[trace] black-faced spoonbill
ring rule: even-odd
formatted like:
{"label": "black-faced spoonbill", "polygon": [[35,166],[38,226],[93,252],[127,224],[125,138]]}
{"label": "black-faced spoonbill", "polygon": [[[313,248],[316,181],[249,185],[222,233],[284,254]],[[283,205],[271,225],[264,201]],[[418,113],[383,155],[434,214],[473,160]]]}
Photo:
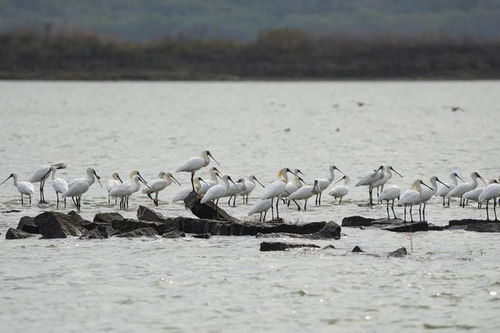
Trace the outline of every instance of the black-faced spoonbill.
{"label": "black-faced spoonbill", "polygon": [[31,204],[31,196],[34,195],[34,186],[31,182],[27,181],[19,181],[18,183],[18,178],[17,174],[13,173],[11,173],[0,185],[4,184],[8,179],[12,178],[14,183],[14,185],[17,189],[17,190],[21,195],[21,204],[23,204],[23,197],[24,195],[28,195],[29,199],[29,203]]}
{"label": "black-faced spoonbill", "polygon": [[267,211],[272,207],[272,203],[270,199],[266,199],[268,200],[260,200],[255,203],[252,207],[248,213],[248,216],[259,213],[260,214],[259,219],[260,222],[264,222],[266,218],[267,214]]}
{"label": "black-faced spoonbill", "polygon": [[[163,190],[173,182],[177,183],[180,187],[180,184],[171,173],[161,172],[158,175],[159,179],[154,180],[149,183],[149,187],[143,188],[143,193],[147,194],[150,199],[154,202],[155,206],[158,206],[159,202],[158,200],[159,192]],[[150,195],[154,193],[155,194],[154,198]]]}
{"label": "black-faced spoonbill", "polygon": [[372,186],[377,189],[377,197],[378,197],[384,186],[392,177],[392,171],[393,171],[397,174],[402,178],[403,178],[403,176],[389,165],[387,165],[381,170],[380,174],[382,175],[382,178],[377,181],[374,182]]}
{"label": "black-faced spoonbill", "polygon": [[427,185],[421,180],[417,178],[412,184],[411,189],[405,191],[398,202],[398,206],[404,206],[404,220],[406,223],[406,212],[407,206],[410,206],[410,212],[411,222],[413,222],[412,209],[413,205],[419,202],[422,189],[422,184],[431,190],[433,189]]}
{"label": "black-faced spoonbill", "polygon": [[210,162],[210,158],[214,160],[219,166],[219,163],[212,155],[208,150],[204,150],[198,157],[192,157],[182,163],[174,172],[191,172],[191,178],[192,190],[195,191],[194,183],[193,179],[196,171],[202,168],[207,166]]}
{"label": "black-faced spoonbill", "polygon": [[330,177],[317,179],[320,191],[316,196],[315,203],[317,205],[321,205],[321,202],[322,192],[328,188],[335,178],[335,169],[343,174],[344,174],[341,170],[336,167],[336,166],[333,165],[329,167],[329,176]]}
{"label": "black-faced spoonbill", "polygon": [[[442,197],[442,202],[443,208],[446,204],[446,198],[448,193],[457,186],[458,182],[458,178],[459,179],[463,182],[465,181],[455,172],[451,172],[449,176],[452,181],[451,183],[447,184],[444,186],[439,187],[436,193],[436,196]],[[450,199],[448,196],[448,208],[450,204]]]}
{"label": "black-faced spoonbill", "polygon": [[478,177],[480,179],[486,184],[486,182],[477,172],[473,172],[470,177],[471,177],[471,181],[467,183],[463,183],[458,185],[449,192],[446,196],[448,198],[455,197],[460,198],[460,205],[461,207],[465,207],[465,200],[463,200],[463,195],[467,192],[474,189],[478,186],[478,180],[477,182]]}
{"label": "black-faced spoonbill", "polygon": [[[277,175],[277,180],[265,187],[265,188],[261,196],[261,200],[271,199],[271,203],[276,197],[276,215],[279,219],[279,209],[278,211],[279,200],[282,194],[285,193],[285,187],[288,182],[288,178],[287,173],[294,173],[288,168],[282,168]],[[274,209],[272,205],[272,219],[274,219]]]}
{"label": "black-faced spoonbill", "polygon": [[[112,174],[112,178],[106,182],[106,188],[108,196],[108,204],[110,204],[110,198],[111,198],[109,194],[112,189],[116,186],[122,183],[124,183],[117,172],[115,172]],[[115,205],[116,203],[116,197],[115,199]]]}
{"label": "black-faced spoonbill", "polygon": [[438,187],[437,183],[439,183],[443,185],[444,186],[448,186],[440,180],[439,180],[437,176],[432,176],[430,179],[431,186],[432,188],[430,189],[426,188],[422,188],[419,201],[417,202],[419,205],[419,216],[420,220],[426,221],[425,217],[426,207],[427,202],[434,196],[437,191]]}
{"label": "black-faced spoonbill", "polygon": [[44,195],[44,188],[45,182],[49,176],[50,170],[52,166],[56,167],[56,169],[63,169],[67,167],[67,165],[63,162],[58,162],[56,163],[48,164],[40,166],[38,169],[36,169],[32,176],[28,181],[33,184],[36,183],[40,183],[40,189],[39,187],[40,194],[40,198],[39,202],[42,203],[46,203]]}
{"label": "black-faced spoonbill", "polygon": [[264,188],[266,187],[253,175],[250,175],[246,181],[245,182],[245,190],[241,191],[240,195],[241,195],[243,199],[243,203],[249,204],[248,203],[249,195],[252,193],[256,186],[256,182]]}
{"label": "black-faced spoonbill", "polygon": [[339,179],[335,184],[340,183],[343,179],[344,183],[345,184],[334,187],[328,194],[331,196],[335,199],[340,198],[339,202],[339,206],[342,202],[343,197],[347,195],[349,191],[348,185],[350,181],[350,178],[346,175],[345,175]]}
{"label": "black-faced spoonbill", "polygon": [[237,186],[228,174],[221,177],[219,175],[217,176],[221,178],[221,180],[218,184],[211,187],[208,190],[201,200],[200,202],[203,204],[209,201],[213,201],[214,202],[216,207],[215,213],[217,216],[218,206],[218,200],[223,197],[224,197],[226,193],[229,188],[229,182],[230,182],[236,186]]}
{"label": "black-faced spoonbill", "polygon": [[[496,222],[498,220],[496,212],[497,198],[500,197],[500,184],[496,183],[492,184],[488,185],[482,192],[478,198],[480,202],[482,202],[486,201],[487,220],[489,220],[489,213],[488,208],[489,200],[493,199],[494,203],[494,209],[493,207],[495,219]],[[500,182],[500,177],[499,180]]]}
{"label": "black-faced spoonbill", "polygon": [[[310,185],[304,186],[300,188],[293,193],[288,196],[289,200],[296,202],[296,200],[304,200],[304,211],[306,211],[307,207],[307,202],[309,198],[316,195],[321,191],[319,183],[319,180],[314,180],[314,181],[313,185]],[[297,203],[298,209],[299,211],[300,209],[300,205],[299,207]]]}
{"label": "black-faced spoonbill", "polygon": [[77,208],[77,212],[81,210],[81,199],[82,195],[88,191],[90,187],[95,181],[96,179],[102,188],[102,185],[100,179],[96,172],[93,168],[88,168],[86,171],[87,176],[84,178],[78,178],[71,181],[68,185],[68,190],[62,194],[63,198],[71,197],[74,203]]}
{"label": "black-faced spoonbill", "polygon": [[129,198],[131,195],[139,190],[141,186],[140,183],[142,183],[148,186],[146,182],[137,170],[134,170],[130,173],[129,180],[123,183],[117,185],[110,191],[109,195],[114,198],[120,198],[120,209],[125,210],[129,207]]}
{"label": "black-faced spoonbill", "polygon": [[[195,193],[196,193],[201,196],[207,192],[210,187],[206,181],[200,177],[196,176],[193,180],[195,185]],[[174,202],[183,201],[192,191],[191,185],[183,188],[176,194],[172,200],[172,202]]]}
{"label": "black-faced spoonbill", "polygon": [[464,193],[463,198],[468,203],[469,200],[474,201],[478,203],[478,208],[481,208],[481,204],[483,204],[479,201],[479,197],[480,195],[487,186],[498,182],[497,181],[496,179],[490,179],[485,187],[477,188],[468,192]]}
{"label": "black-faced spoonbill", "polygon": [[[58,209],[59,207],[59,194],[61,194],[65,193],[68,189],[68,184],[66,180],[62,178],[56,177],[57,168],[53,165],[50,169],[51,174],[52,186],[56,194],[57,199],[56,206]],[[66,198],[64,198],[64,206],[66,209]]]}
{"label": "black-faced spoonbill", "polygon": [[395,185],[389,185],[384,188],[380,194],[378,199],[380,202],[385,201],[387,205],[386,208],[388,216],[388,220],[390,220],[389,205],[390,200],[391,202],[391,207],[393,214],[395,220],[397,218],[394,209],[394,205],[395,199],[400,199],[401,191],[399,187]]}
{"label": "black-faced spoonbill", "polygon": [[361,186],[368,186],[369,194],[369,204],[373,206],[373,184],[382,178],[382,174],[381,171],[383,168],[382,164],[380,167],[368,173],[359,180],[355,185],[356,187]]}

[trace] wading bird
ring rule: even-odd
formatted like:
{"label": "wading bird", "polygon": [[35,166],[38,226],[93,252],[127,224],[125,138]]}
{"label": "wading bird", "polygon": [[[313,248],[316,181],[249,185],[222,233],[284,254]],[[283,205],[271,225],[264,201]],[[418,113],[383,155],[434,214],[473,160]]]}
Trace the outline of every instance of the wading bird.
{"label": "wading bird", "polygon": [[[455,172],[451,172],[449,176],[452,181],[451,183],[447,184],[444,186],[439,187],[436,193],[436,196],[442,197],[442,202],[443,208],[446,204],[446,198],[448,193],[457,186],[458,182],[458,178],[459,179],[463,182],[465,181]],[[450,199],[448,196],[447,204],[450,205]]]}
{"label": "wading bird", "polygon": [[267,199],[268,200],[260,200],[255,203],[252,207],[248,213],[248,216],[259,213],[260,214],[259,219],[260,222],[264,222],[266,218],[267,214],[267,211],[272,207],[272,203],[271,200]]}
{"label": "wading bird", "polygon": [[[207,192],[210,187],[205,180],[198,176],[197,176],[193,179],[195,186],[195,193],[196,193],[201,196]],[[172,200],[172,202],[174,202],[183,201],[192,191],[192,186],[188,186],[183,188],[176,194]]]}
{"label": "wading bird", "polygon": [[356,187],[361,186],[368,186],[369,196],[369,204],[373,206],[373,184],[382,178],[382,174],[381,171],[383,168],[382,164],[378,169],[376,169],[368,173],[359,180],[355,185]]}
{"label": "wading bird", "polygon": [[316,180],[318,180],[318,184],[320,191],[316,195],[315,204],[317,205],[321,205],[321,202],[322,192],[328,188],[333,181],[335,177],[335,169],[343,174],[345,174],[335,166],[333,165],[329,167],[329,176],[326,178],[321,178]]}
{"label": "wading bird", "polygon": [[[68,189],[68,184],[66,180],[65,179],[56,177],[57,168],[53,165],[50,170],[51,174],[52,182],[52,186],[56,194],[57,200],[56,207],[59,208],[59,194],[61,194],[65,193]],[[66,198],[64,198],[64,206],[66,209]]]}
{"label": "wading bird", "polygon": [[96,178],[102,188],[102,185],[100,181],[100,177],[97,175],[96,171],[92,168],[88,168],[86,171],[87,176],[84,178],[78,178],[71,181],[68,185],[68,190],[62,194],[63,198],[71,197],[74,203],[77,208],[77,212],[81,210],[81,199],[82,195],[88,191],[90,186],[95,182]]}
{"label": "wading bird", "polygon": [[426,221],[425,217],[426,207],[427,202],[434,196],[437,191],[438,186],[437,185],[438,182],[444,186],[448,186],[441,181],[436,176],[432,176],[430,179],[431,186],[432,188],[430,189],[426,188],[422,188],[419,201],[417,202],[419,205],[419,216],[420,220]]}
{"label": "wading bird", "polygon": [[[180,187],[180,184],[171,173],[161,172],[158,175],[159,179],[154,180],[148,184],[150,186],[143,189],[143,193],[147,194],[150,199],[153,200],[154,205],[157,206],[159,205],[158,196],[159,198],[159,192],[163,190],[173,182],[177,183]],[[153,192],[155,195],[154,199],[152,196]]]}
{"label": "wading bird", "polygon": [[384,166],[380,172],[380,176],[383,177],[374,182],[372,186],[377,189],[377,198],[383,189],[385,184],[392,178],[392,171],[393,171],[402,178],[403,178],[403,176],[389,165],[385,166]]}
{"label": "wading bird", "polygon": [[116,185],[110,192],[110,196],[113,198],[120,198],[120,209],[124,210],[128,209],[129,205],[129,198],[131,195],[139,190],[141,186],[140,183],[142,183],[146,186],[148,186],[147,182],[144,179],[137,170],[133,170],[129,176],[129,180],[123,183]]}
{"label": "wading bird", "polygon": [[[111,198],[109,194],[112,189],[116,186],[122,183],[123,183],[118,173],[116,173],[116,172],[112,174],[112,178],[106,182],[106,187],[108,199],[108,204],[110,204],[110,198]],[[116,197],[115,199],[115,205],[116,203]]]}
{"label": "wading bird", "polygon": [[401,191],[399,187],[395,185],[389,185],[384,188],[380,194],[378,199],[380,202],[385,201],[386,201],[387,206],[386,207],[389,221],[390,219],[389,206],[389,202],[391,202],[391,207],[393,214],[395,220],[397,218],[394,209],[394,205],[395,199],[400,199],[400,197]]}
{"label": "wading bird", "polygon": [[239,194],[241,195],[243,199],[243,203],[244,203],[248,204],[249,197],[251,193],[252,193],[256,186],[256,182],[264,188],[265,187],[254,175],[250,175],[246,181],[245,182],[245,189]]}
{"label": "wading bird", "polygon": [[[289,168],[282,168],[277,175],[277,180],[270,184],[265,187],[263,192],[261,196],[261,200],[271,199],[271,203],[276,197],[276,217],[279,218],[279,208],[278,210],[280,196],[285,192],[285,187],[288,182],[288,178],[287,173],[293,173]],[[272,213],[272,218],[274,221],[274,206],[271,207]]]}
{"label": "wading bird", "polygon": [[17,189],[17,190],[21,195],[21,204],[24,204],[23,196],[26,195],[29,197],[29,202],[31,205],[31,196],[33,196],[35,192],[34,191],[34,186],[31,182],[27,181],[19,181],[18,183],[18,178],[17,174],[13,173],[11,173],[0,185],[4,184],[8,179],[12,178],[13,180],[14,185]]}
{"label": "wading bird", "polygon": [[176,173],[181,172],[191,172],[191,178],[192,190],[195,191],[194,183],[193,179],[196,171],[200,170],[202,168],[207,166],[210,162],[210,158],[214,160],[218,165],[220,165],[218,161],[214,158],[208,150],[206,150],[201,152],[200,156],[196,157],[192,157],[182,163],[175,171]]}
{"label": "wading bird", "polygon": [[[497,221],[498,220],[496,212],[497,200],[500,196],[500,184],[498,183],[494,183],[489,185],[482,191],[482,192],[478,198],[480,202],[482,202],[486,201],[486,207],[487,219],[489,222],[489,200],[493,199],[494,203],[493,212],[494,210],[495,221]],[[499,180],[500,182],[500,178],[499,176]]]}
{"label": "wading bird", "polygon": [[229,188],[229,181],[236,186],[236,185],[228,174],[221,177],[218,175],[221,180],[217,185],[210,187],[206,193],[200,201],[202,204],[210,201],[214,202],[216,207],[215,212],[215,218],[218,214],[218,203],[219,199],[223,197]]}
{"label": "wading bird", "polygon": [[479,200],[480,195],[487,186],[498,182],[497,181],[496,179],[490,179],[485,187],[477,188],[472,190],[465,193],[464,192],[463,198],[467,204],[469,200],[474,201],[478,203],[478,208],[481,208],[481,204],[482,204]]}
{"label": "wading bird", "polygon": [[[235,183],[237,184],[229,184],[229,187],[226,192],[224,196],[225,197],[229,197],[228,202],[228,206],[230,206],[236,207],[236,198],[242,191],[246,190],[245,179],[241,178]],[[233,204],[231,205],[231,199],[233,199]]]}
{"label": "wading bird", "polygon": [[47,164],[43,165],[36,169],[32,176],[31,177],[28,181],[33,184],[38,183],[40,183],[39,194],[40,198],[39,202],[42,203],[46,203],[44,195],[44,188],[45,182],[49,176],[50,170],[52,166],[56,167],[58,169],[63,169],[67,167],[67,165],[63,162],[56,162],[58,163]]}
{"label": "wading bird", "polygon": [[293,201],[297,204],[298,210],[300,210],[300,207],[296,201],[297,200],[305,200],[303,210],[306,211],[307,207],[307,203],[308,199],[315,195],[317,195],[321,190],[318,180],[314,180],[314,181],[313,185],[304,186],[299,189],[293,193],[289,195],[289,200]]}
{"label": "wading bird", "polygon": [[413,222],[412,209],[413,205],[418,204],[422,190],[422,184],[428,188],[432,191],[432,188],[427,185],[421,180],[417,178],[412,184],[411,189],[407,190],[402,194],[400,199],[398,202],[398,206],[404,206],[404,221],[407,222],[406,216],[406,212],[407,206],[410,206],[410,212],[411,222]]}
{"label": "wading bird", "polygon": [[335,184],[340,183],[343,179],[344,183],[345,184],[334,187],[328,194],[334,198],[335,201],[338,197],[340,199],[339,202],[339,206],[342,202],[343,197],[347,195],[349,191],[348,186],[350,179],[347,175],[345,175],[339,179]]}
{"label": "wading bird", "polygon": [[460,205],[461,207],[465,207],[465,200],[463,200],[463,195],[467,192],[476,188],[478,185],[477,178],[481,179],[486,185],[486,181],[476,172],[473,172],[470,177],[471,177],[471,181],[467,183],[463,183],[458,185],[449,192],[446,197],[448,198],[455,197],[460,198]]}

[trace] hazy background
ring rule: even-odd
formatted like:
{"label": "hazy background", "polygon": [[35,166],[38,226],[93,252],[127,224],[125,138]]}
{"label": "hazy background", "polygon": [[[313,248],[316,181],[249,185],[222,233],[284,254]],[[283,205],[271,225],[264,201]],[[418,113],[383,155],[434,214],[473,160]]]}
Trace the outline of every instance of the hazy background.
{"label": "hazy background", "polygon": [[391,0],[212,0],[58,0],[0,0],[0,30],[24,27],[38,27],[50,23],[53,27],[83,29],[111,35],[130,40],[146,40],[168,36],[184,35],[201,38],[211,38],[218,37],[239,40],[247,40],[255,38],[260,31],[279,28],[295,28],[319,34],[349,34],[365,36],[390,35],[412,36],[426,34],[443,34],[457,36],[462,36],[496,38],[500,37],[500,0],[413,0],[409,1]]}

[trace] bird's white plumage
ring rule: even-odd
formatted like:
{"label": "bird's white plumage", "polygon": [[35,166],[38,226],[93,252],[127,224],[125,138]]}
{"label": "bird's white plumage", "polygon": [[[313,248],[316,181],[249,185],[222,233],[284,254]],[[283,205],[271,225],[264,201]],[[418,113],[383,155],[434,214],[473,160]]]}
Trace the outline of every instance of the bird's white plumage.
{"label": "bird's white plumage", "polygon": [[478,184],[477,179],[480,178],[479,174],[475,172],[473,172],[470,177],[471,177],[471,181],[466,183],[459,184],[452,189],[446,196],[447,197],[461,197],[467,192],[472,190],[476,188]]}
{"label": "bird's white plumage", "polygon": [[361,186],[371,186],[377,181],[383,177],[383,175],[381,171],[383,167],[381,166],[377,169],[369,172],[362,177],[355,185],[356,187]]}
{"label": "bird's white plumage", "polygon": [[379,201],[383,201],[394,200],[400,197],[401,193],[401,189],[398,186],[394,185],[388,185],[390,186],[386,186],[379,196]]}
{"label": "bird's white plumage", "polygon": [[314,185],[310,185],[304,186],[299,189],[293,193],[289,195],[288,199],[293,200],[301,200],[308,199],[317,194],[321,191],[319,186],[319,182],[317,181],[316,180]]}
{"label": "bird's white plumage", "polygon": [[222,176],[222,181],[215,185],[209,188],[205,195],[203,197],[200,202],[203,203],[219,199],[225,196],[226,193],[229,188],[229,181],[230,177],[226,175]]}
{"label": "bird's white plumage", "polygon": [[267,199],[268,200],[260,200],[258,201],[253,205],[248,213],[249,216],[254,214],[266,212],[271,208],[271,200]]}
{"label": "bird's white plumage", "polygon": [[496,198],[500,197],[500,184],[496,183],[486,186],[486,187],[479,196],[478,199],[481,203],[482,202]]}
{"label": "bird's white plumage", "polygon": [[84,193],[88,191],[90,187],[95,181],[95,170],[89,167],[86,172],[87,173],[87,177],[75,179],[69,182],[68,186],[68,190],[61,195],[64,197],[81,197]]}

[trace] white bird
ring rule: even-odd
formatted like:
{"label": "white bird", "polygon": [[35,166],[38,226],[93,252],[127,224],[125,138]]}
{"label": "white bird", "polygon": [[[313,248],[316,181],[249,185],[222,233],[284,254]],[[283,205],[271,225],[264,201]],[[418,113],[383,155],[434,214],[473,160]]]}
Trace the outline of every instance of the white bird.
{"label": "white bird", "polygon": [[446,196],[448,198],[455,197],[460,198],[460,205],[461,207],[465,207],[465,202],[463,199],[463,195],[467,192],[476,188],[478,185],[477,179],[479,178],[480,179],[486,184],[485,180],[476,172],[473,172],[470,177],[471,177],[471,182],[459,184],[449,192]]}
{"label": "white bird", "polygon": [[387,165],[381,170],[380,175],[383,177],[378,180],[374,182],[372,186],[377,189],[377,196],[379,196],[379,194],[383,189],[384,185],[392,178],[392,171],[393,171],[397,174],[402,178],[403,178],[403,176],[389,165]]}
{"label": "white bird", "polygon": [[241,191],[240,195],[243,197],[243,202],[247,204],[248,204],[249,195],[252,193],[256,186],[256,182],[264,188],[265,187],[254,175],[250,175],[246,181],[245,182],[245,189]]}
{"label": "white bird", "polygon": [[[201,177],[196,176],[193,180],[195,187],[195,191],[198,195],[202,196],[203,194],[207,192],[210,187]],[[192,188],[193,187],[189,186],[183,188],[176,194],[172,200],[172,202],[184,201],[183,200],[192,192]]]}
{"label": "white bird", "polygon": [[147,183],[137,170],[133,170],[129,175],[129,180],[123,183],[116,185],[109,193],[110,197],[115,198],[120,198],[120,209],[125,210],[129,207],[128,204],[128,200],[131,195],[139,190],[141,186],[140,183],[142,183],[147,186],[149,185]]}
{"label": "white bird", "polygon": [[218,175],[222,180],[218,184],[210,187],[199,203],[203,204],[212,200],[215,204],[216,208],[214,213],[216,218],[218,214],[218,200],[224,196],[229,188],[229,182],[235,184],[229,175],[225,175],[221,177]]}
{"label": "white bird", "polygon": [[398,202],[398,206],[404,206],[404,220],[406,223],[406,212],[407,206],[410,206],[410,214],[411,220],[413,223],[412,210],[413,205],[419,202],[422,189],[422,185],[423,185],[432,190],[432,189],[421,180],[417,178],[412,184],[411,189],[407,190],[402,194],[400,199]]}
{"label": "white bird", "polygon": [[339,206],[342,202],[343,197],[347,195],[349,191],[348,185],[350,181],[350,177],[346,175],[343,176],[343,177],[338,180],[335,184],[336,184],[344,180],[344,184],[343,185],[339,185],[333,188],[328,194],[334,198],[335,199],[340,198],[339,202]]}
{"label": "white bird", "polygon": [[[117,174],[116,172],[112,174],[112,178],[106,182],[106,188],[108,195],[108,204],[110,204],[110,198],[111,198],[109,194],[112,189],[116,186],[122,183],[124,183],[123,182],[118,173]],[[116,200],[115,203],[116,205]]]}
{"label": "white bird", "polygon": [[[493,209],[494,211],[495,221],[498,221],[496,210],[497,200],[499,196],[500,198],[500,184],[496,183],[495,183],[488,185],[482,192],[478,198],[480,202],[482,202],[486,201],[486,205],[487,219],[489,222],[489,210],[488,203],[489,205],[489,200],[493,199],[494,203],[494,207]],[[499,176],[499,180],[500,182],[500,178]]]}
{"label": "white bird", "polygon": [[382,164],[378,169],[376,169],[368,173],[361,178],[355,185],[356,187],[361,186],[368,186],[369,194],[369,204],[373,206],[373,194],[372,196],[373,188],[373,184],[382,178],[382,174],[381,171],[383,168]]}
{"label": "white bird", "polygon": [[264,222],[266,218],[267,212],[272,206],[272,204],[271,200],[267,199],[268,200],[260,200],[255,203],[252,207],[248,213],[248,216],[259,213],[260,214],[259,221]]}
{"label": "white bird", "polygon": [[[289,179],[285,187],[285,191],[284,192],[281,196],[281,198],[287,198],[290,194],[294,192],[301,187],[302,187],[302,184],[305,184],[304,180],[298,175],[302,174],[303,176],[303,173],[299,170],[301,169],[295,169],[291,172],[295,175],[292,179]],[[290,202],[291,201],[288,201],[288,206]]]}
{"label": "white bird", "polygon": [[[159,195],[159,192],[163,190],[173,182],[177,183],[180,187],[180,184],[171,173],[161,172],[158,175],[159,179],[154,180],[148,184],[150,186],[143,189],[143,193],[147,194],[148,196],[153,202],[157,207],[159,203],[158,199]],[[155,194],[154,198],[150,195],[154,193]]]}
{"label": "white bird", "polygon": [[[288,178],[287,173],[292,173],[289,168],[282,168],[277,175],[277,180],[270,184],[265,187],[261,197],[262,200],[271,199],[272,204],[275,197],[276,199],[276,215],[279,219],[279,212],[278,207],[279,203],[279,199],[285,191],[286,184],[288,183]],[[274,209],[272,205],[272,218],[274,221]]]}
{"label": "white bird", "polygon": [[478,208],[481,208],[481,202],[479,201],[479,197],[480,195],[487,186],[488,185],[492,184],[497,183],[497,180],[495,179],[490,179],[485,187],[477,188],[473,190],[467,192],[463,195],[463,199],[467,202],[470,200],[473,201],[478,202]]}
{"label": "white bird", "polygon": [[214,160],[218,165],[220,165],[218,161],[214,158],[208,150],[204,150],[198,157],[192,157],[182,163],[174,172],[191,172],[191,178],[192,190],[195,191],[194,183],[193,179],[196,171],[202,168],[207,166],[210,162],[210,158]]}
{"label": "white bird", "polygon": [[45,182],[49,176],[50,170],[52,166],[56,167],[58,169],[63,169],[67,167],[67,165],[63,162],[59,162],[55,163],[42,165],[37,169],[35,171],[32,176],[28,180],[31,184],[40,183],[40,189],[39,187],[40,194],[40,198],[39,202],[42,203],[46,203],[44,195],[44,188]]}
{"label": "white bird", "polygon": [[245,180],[241,178],[234,184],[229,184],[229,187],[226,192],[224,196],[225,197],[229,197],[228,204],[230,207],[231,205],[231,199],[233,199],[233,202],[232,206],[236,208],[236,198],[242,191],[246,191],[246,187]]}
{"label": "white bird", "polygon": [[15,186],[20,194],[21,194],[21,204],[24,204],[23,199],[23,195],[28,195],[29,199],[29,203],[31,204],[31,196],[34,195],[34,186],[31,182],[27,181],[19,181],[18,183],[18,178],[17,174],[13,173],[11,173],[0,185],[4,184],[8,179],[12,178]]}
{"label": "white bird", "polygon": [[202,194],[206,193],[206,190],[212,186],[216,185],[218,183],[218,179],[217,175],[219,174],[220,176],[220,171],[215,167],[210,167],[207,173],[208,174],[208,178],[205,178],[205,182],[208,186],[204,192],[200,194]]}
{"label": "white bird", "polygon": [[438,182],[444,186],[448,186],[445,184],[440,180],[439,180],[437,176],[432,176],[430,179],[431,186],[432,188],[430,189],[426,188],[422,188],[419,201],[417,202],[419,205],[419,216],[421,220],[426,221],[425,217],[426,205],[429,200],[434,196],[437,191],[438,187],[437,182],[438,184]]}
{"label": "white bird", "polygon": [[335,166],[333,165],[329,167],[329,176],[326,178],[321,178],[316,180],[318,180],[318,184],[320,191],[316,195],[315,205],[321,205],[321,202],[322,192],[328,188],[333,181],[335,177],[335,169],[343,174],[345,174]]}
{"label": "white bird", "polygon": [[[50,171],[52,174],[51,179],[52,177],[52,186],[53,188],[56,193],[57,200],[56,207],[59,208],[59,194],[65,193],[68,189],[68,184],[66,180],[62,178],[56,177],[57,168],[55,166],[51,166]],[[64,198],[64,206],[66,209],[66,198]]]}
{"label": "white bird", "polygon": [[389,221],[390,220],[389,205],[390,200],[391,202],[391,207],[393,214],[395,220],[397,218],[394,209],[394,205],[395,199],[399,200],[401,193],[401,191],[399,187],[395,185],[389,185],[384,188],[380,194],[378,199],[380,202],[385,201],[386,201],[387,205],[386,207]]}
{"label": "white bird", "polygon": [[[464,181],[456,172],[452,172],[449,176],[452,181],[451,183],[447,184],[444,186],[439,187],[436,193],[436,196],[442,197],[443,201],[442,202],[443,208],[446,204],[446,197],[449,192],[456,187],[458,183],[458,179],[460,179],[463,183]],[[448,196],[448,207],[450,204],[450,199]]]}
{"label": "white bird", "polygon": [[319,184],[319,180],[314,180],[314,181],[313,185],[310,185],[304,186],[299,189],[293,193],[289,195],[289,200],[294,201],[297,205],[299,211],[301,207],[297,204],[296,200],[305,200],[304,205],[304,211],[305,211],[307,207],[307,203],[308,199],[317,194],[320,193],[321,189]]}
{"label": "white bird", "polygon": [[79,212],[81,208],[81,198],[83,194],[87,192],[92,184],[97,180],[102,187],[99,177],[96,172],[93,168],[88,168],[86,171],[87,176],[84,178],[78,178],[71,181],[68,185],[68,190],[61,194],[63,198],[71,197]]}

